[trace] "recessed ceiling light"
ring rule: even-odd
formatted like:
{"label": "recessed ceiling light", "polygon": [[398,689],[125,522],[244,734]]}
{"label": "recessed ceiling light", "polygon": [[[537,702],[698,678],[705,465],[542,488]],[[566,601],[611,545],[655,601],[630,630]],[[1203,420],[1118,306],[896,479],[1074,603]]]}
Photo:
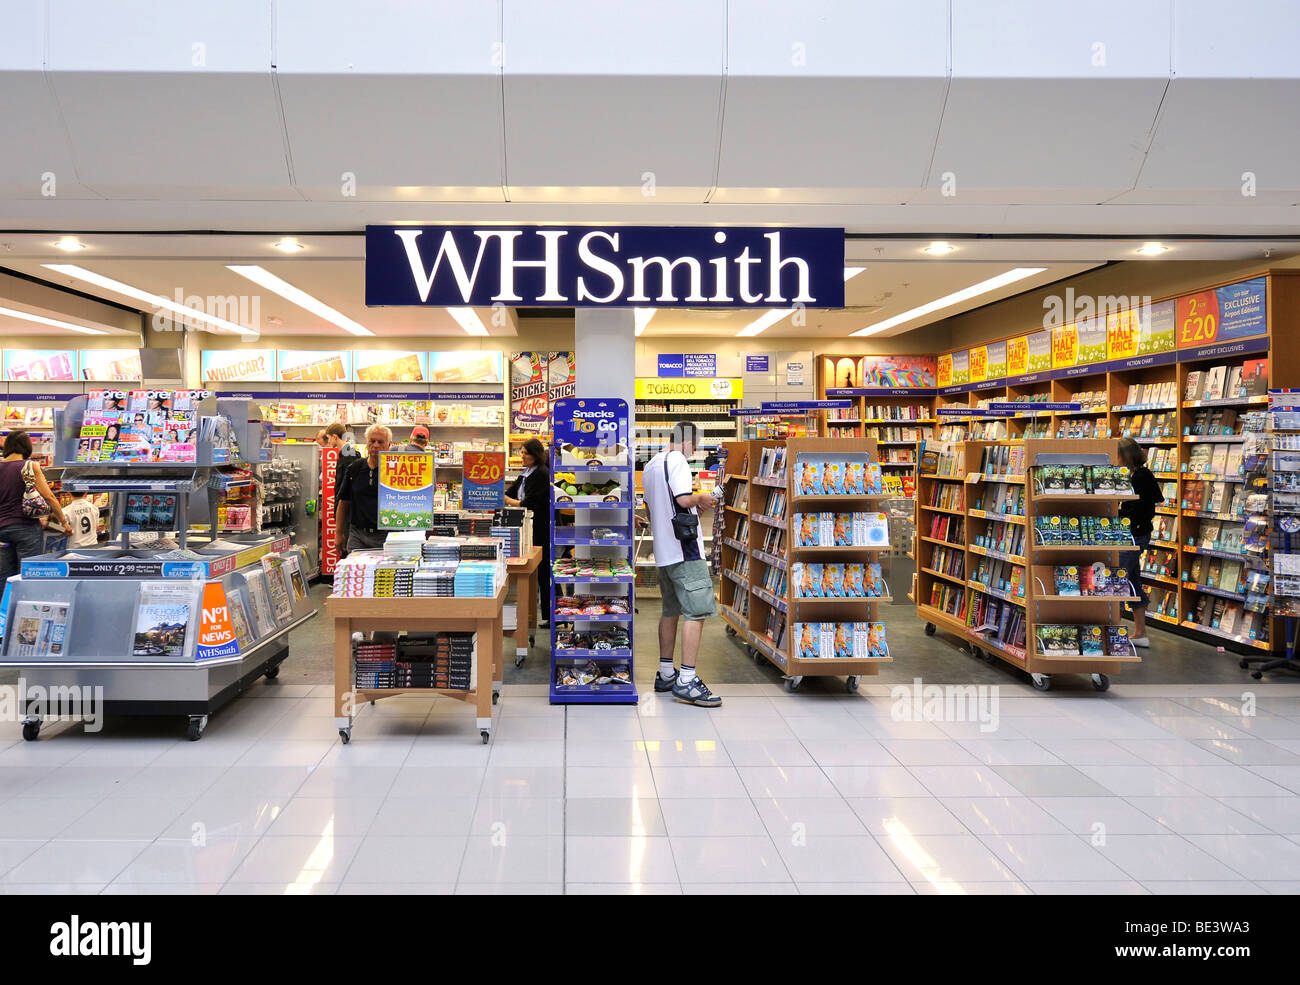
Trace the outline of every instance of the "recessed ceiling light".
{"label": "recessed ceiling light", "polygon": [[924,253],[935,256],[940,256],[950,254],[958,248],[945,241],[934,241],[922,250]]}
{"label": "recessed ceiling light", "polygon": [[226,265],[228,269],[250,280],[329,322],[354,335],[369,336],[374,333],[313,296],[292,285],[258,265]]}
{"label": "recessed ceiling light", "polygon": [[850,337],[860,337],[874,335],[894,326],[919,318],[925,315],[962,302],[1039,273],[1047,268],[1038,267],[1016,268],[925,304],[911,309],[893,317],[851,333]]}
{"label": "recessed ceiling light", "polygon": [[751,337],[756,336],[791,314],[793,309],[771,309],[750,323],[737,333],[737,337]]}
{"label": "recessed ceiling light", "polygon": [[81,243],[76,237],[70,236],[64,236],[53,244],[59,249],[68,252],[75,252],[83,250],[87,248],[85,244]]}
{"label": "recessed ceiling light", "polygon": [[468,334],[476,336],[486,336],[490,333],[478,314],[474,309],[465,307],[446,307],[446,311],[464,330]]}
{"label": "recessed ceiling light", "polygon": [[206,327],[219,329],[242,335],[256,335],[257,331],[184,305],[167,298],[143,290],[72,264],[43,264],[45,268],[145,303],[157,308],[161,308],[179,316],[181,321],[202,323]]}
{"label": "recessed ceiling light", "polygon": [[16,318],[66,330],[82,334],[95,335],[104,335],[109,333],[104,331],[53,319],[27,312],[8,308],[0,307],[0,316]]}
{"label": "recessed ceiling light", "polygon": [[846,266],[844,269],[844,281],[846,282],[867,268],[864,266]]}
{"label": "recessed ceiling light", "polygon": [[1170,248],[1158,242],[1147,242],[1137,250],[1137,254],[1145,256],[1156,256],[1168,251]]}
{"label": "recessed ceiling light", "polygon": [[285,237],[273,244],[275,248],[287,253],[294,253],[302,251],[306,248],[295,239],[290,237]]}
{"label": "recessed ceiling light", "polygon": [[638,307],[634,309],[634,316],[635,336],[641,336],[647,326],[658,310],[653,308]]}

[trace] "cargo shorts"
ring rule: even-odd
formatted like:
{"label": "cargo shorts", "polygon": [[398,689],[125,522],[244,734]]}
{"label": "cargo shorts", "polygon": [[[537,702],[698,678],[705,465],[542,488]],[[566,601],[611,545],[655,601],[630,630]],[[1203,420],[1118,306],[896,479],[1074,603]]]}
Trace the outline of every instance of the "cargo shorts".
{"label": "cargo shorts", "polygon": [[662,616],[671,617],[683,616],[688,619],[701,620],[716,614],[716,608],[711,573],[707,562],[703,560],[688,560],[659,568],[662,603]]}

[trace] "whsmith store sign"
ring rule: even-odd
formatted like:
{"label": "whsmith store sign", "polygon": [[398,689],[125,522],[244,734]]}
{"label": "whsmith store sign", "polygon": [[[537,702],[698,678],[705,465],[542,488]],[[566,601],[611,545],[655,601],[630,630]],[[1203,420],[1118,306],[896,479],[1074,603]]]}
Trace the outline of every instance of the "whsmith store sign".
{"label": "whsmith store sign", "polygon": [[768,308],[801,305],[819,308],[844,307],[844,234],[843,229],[738,227],[578,227],[368,226],[366,230],[366,305],[371,306],[506,306]]}

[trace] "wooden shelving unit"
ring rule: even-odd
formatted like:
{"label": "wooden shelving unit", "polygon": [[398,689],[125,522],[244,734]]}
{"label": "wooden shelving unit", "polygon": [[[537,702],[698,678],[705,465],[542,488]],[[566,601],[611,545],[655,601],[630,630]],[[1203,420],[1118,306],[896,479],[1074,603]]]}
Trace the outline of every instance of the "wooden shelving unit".
{"label": "wooden shelving unit", "polygon": [[[721,613],[729,635],[741,639],[755,657],[767,659],[783,671],[789,690],[797,689],[805,676],[845,676],[849,691],[857,691],[860,676],[878,674],[879,665],[892,659],[802,658],[790,652],[795,622],[880,622],[879,606],[890,598],[799,598],[790,580],[790,564],[799,561],[818,563],[842,561],[867,565],[889,551],[889,545],[797,547],[795,525],[801,512],[877,512],[881,496],[794,496],[794,465],[805,457],[850,459],[871,462],[877,460],[874,442],[857,438],[789,438],[726,443],[729,472],[723,479],[727,503],[745,497],[746,509],[726,509],[722,539]],[[760,474],[764,448],[784,448],[786,466],[777,477]],[[765,513],[769,493],[775,489],[785,493],[785,508],[779,516]],[[783,591],[773,592],[764,587],[764,575],[775,569],[785,575]],[[780,549],[765,550],[770,531],[781,531]],[[769,635],[769,622],[785,627],[785,646],[779,630]]]}

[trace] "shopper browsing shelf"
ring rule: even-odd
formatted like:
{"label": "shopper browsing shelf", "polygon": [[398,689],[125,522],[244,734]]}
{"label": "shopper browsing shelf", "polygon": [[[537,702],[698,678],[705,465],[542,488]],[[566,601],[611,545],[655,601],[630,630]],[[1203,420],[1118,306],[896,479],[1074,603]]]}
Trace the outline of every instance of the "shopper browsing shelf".
{"label": "shopper browsing shelf", "polygon": [[538,582],[540,602],[541,626],[548,626],[552,610],[551,593],[551,554],[549,540],[549,515],[551,484],[547,452],[538,438],[530,438],[522,445],[521,458],[524,468],[504,493],[506,505],[532,510],[532,543],[542,549],[542,555],[538,570]]}
{"label": "shopper browsing shelf", "polygon": [[386,531],[378,529],[378,482],[380,453],[391,450],[392,432],[387,426],[375,424],[366,431],[367,457],[352,462],[347,468],[338,484],[336,547],[341,557],[352,551],[382,548],[387,535]]}
{"label": "shopper browsing shelf", "polygon": [[[698,428],[688,421],[673,425],[667,449],[651,458],[643,470],[642,485],[648,510],[662,598],[662,613],[659,625],[660,667],[655,679],[656,692],[671,691],[677,700],[704,707],[718,707],[721,703],[697,675],[695,668],[704,620],[716,613],[711,574],[707,563],[697,507],[711,505],[721,486],[712,493],[695,493],[689,460],[698,440]],[[683,616],[680,672],[675,667],[674,654],[679,618]]]}
{"label": "shopper browsing shelf", "polygon": [[1159,484],[1149,468],[1143,447],[1130,437],[1122,437],[1118,446],[1120,464],[1130,469],[1132,490],[1140,498],[1122,502],[1118,513],[1129,520],[1135,548],[1121,554],[1120,563],[1125,569],[1137,597],[1132,605],[1134,620],[1133,645],[1137,647],[1150,647],[1145,622],[1149,596],[1140,577],[1141,554],[1149,547],[1155,510],[1164,500]]}
{"label": "shopper browsing shelf", "polygon": [[330,447],[327,435],[326,429],[322,428],[317,433],[315,439],[315,443],[322,448]]}
{"label": "shopper browsing shelf", "polygon": [[411,441],[404,445],[400,450],[406,453],[424,453],[429,451],[430,433],[427,427],[418,424],[411,431]]}
{"label": "shopper browsing shelf", "polygon": [[[40,517],[31,515],[36,497],[43,501],[47,509],[37,511],[51,516],[66,529],[69,525],[57,500],[51,491],[39,464],[31,460],[33,445],[26,431],[15,430],[6,437],[0,450],[0,545],[0,583],[19,573],[21,559],[40,554],[42,546],[42,525]],[[29,488],[36,494],[28,497]]]}

